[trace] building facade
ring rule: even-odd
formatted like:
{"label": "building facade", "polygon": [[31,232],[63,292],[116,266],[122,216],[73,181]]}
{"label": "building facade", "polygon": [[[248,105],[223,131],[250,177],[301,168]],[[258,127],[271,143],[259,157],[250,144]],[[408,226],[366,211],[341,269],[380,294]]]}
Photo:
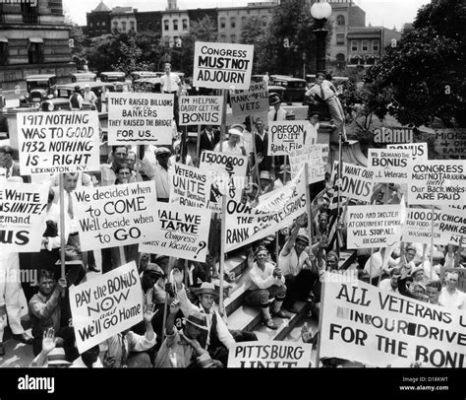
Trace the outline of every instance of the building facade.
{"label": "building facade", "polygon": [[25,79],[28,75],[39,74],[56,74],[59,81],[63,81],[77,68],[71,62],[71,50],[69,46],[70,28],[65,24],[61,0],[37,0],[36,7],[29,3],[15,4],[0,4],[0,81],[3,90],[13,90],[18,84],[21,88],[25,88]]}
{"label": "building facade", "polygon": [[102,2],[91,12],[87,14],[87,34],[92,37],[98,36],[111,33],[111,9]]}
{"label": "building facade", "polygon": [[391,44],[395,45],[401,39],[401,32],[383,27],[361,27],[359,28],[352,28],[351,27],[347,35],[348,43],[347,53],[348,51],[347,64],[350,67],[354,67],[359,66],[368,67],[375,64],[383,56],[385,47]]}
{"label": "building facade", "polygon": [[137,32],[137,22],[136,17],[137,9],[133,9],[130,7],[114,7],[110,13],[111,32],[115,32],[122,33]]}

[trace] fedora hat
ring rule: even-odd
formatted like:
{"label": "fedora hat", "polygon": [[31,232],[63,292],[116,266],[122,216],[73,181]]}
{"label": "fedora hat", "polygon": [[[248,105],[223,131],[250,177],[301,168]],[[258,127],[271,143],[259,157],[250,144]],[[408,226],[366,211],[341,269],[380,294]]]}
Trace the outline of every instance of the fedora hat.
{"label": "fedora hat", "polygon": [[205,294],[210,294],[215,296],[218,297],[218,294],[213,283],[205,282],[203,282],[199,288],[197,288],[193,289],[193,292],[198,296]]}
{"label": "fedora hat", "polygon": [[68,365],[71,363],[66,360],[65,352],[63,348],[56,347],[48,354],[47,359],[47,365],[64,365],[62,364]]}
{"label": "fedora hat", "polygon": [[282,101],[279,95],[280,94],[274,93],[270,95],[269,100],[269,104],[272,106],[276,104],[281,103]]}

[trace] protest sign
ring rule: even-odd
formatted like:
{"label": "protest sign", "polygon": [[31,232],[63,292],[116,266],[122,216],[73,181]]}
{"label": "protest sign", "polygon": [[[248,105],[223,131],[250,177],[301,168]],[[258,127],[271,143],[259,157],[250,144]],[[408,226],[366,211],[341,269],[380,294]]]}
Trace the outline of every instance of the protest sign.
{"label": "protest sign", "polygon": [[237,93],[230,94],[230,100],[233,116],[243,116],[267,112],[269,111],[269,96],[266,82],[256,82],[251,84],[249,90]]}
{"label": "protest sign", "polygon": [[466,128],[457,128],[455,129],[439,129],[435,131],[434,146],[434,150],[436,154],[435,158],[448,159],[464,159],[466,156]]}
{"label": "protest sign", "polygon": [[139,243],[146,241],[153,236],[158,226],[154,217],[156,210],[157,198],[153,181],[116,185],[93,188],[83,188],[72,192],[75,196],[81,248],[83,250],[93,250]]}
{"label": "protest sign", "polygon": [[179,102],[179,109],[180,125],[184,126],[193,125],[221,125],[221,120],[223,108],[223,98],[220,96],[181,96]]}
{"label": "protest sign", "polygon": [[455,204],[466,204],[466,160],[446,160],[438,161],[434,160],[424,161],[417,161],[408,163],[408,204],[413,205],[435,205],[437,206]]}
{"label": "protest sign", "polygon": [[45,209],[47,205],[48,193],[48,185],[21,183],[15,183],[4,180],[0,186],[0,253],[7,252],[39,252],[41,247],[42,235],[45,230]]}
{"label": "protest sign", "polygon": [[77,286],[72,285],[69,290],[69,297],[76,342],[78,350],[82,353],[124,330],[128,329],[143,320],[143,294],[136,263],[133,261],[94,278]]}
{"label": "protest sign", "polygon": [[264,199],[262,199],[256,207],[252,208],[247,205],[232,199],[227,200],[226,211],[226,238],[225,251],[230,251],[246,245],[272,234],[281,229],[290,225],[294,219],[298,217],[307,211],[306,202],[306,187],[304,169],[303,167],[299,174],[283,187],[272,192]]}
{"label": "protest sign", "polygon": [[441,236],[439,230],[439,224],[441,213],[439,210],[435,210],[416,207],[406,209],[407,213],[406,222],[403,227],[402,240],[408,242],[431,244],[432,230],[432,218],[434,225],[434,243],[438,245],[445,244],[441,240]]}
{"label": "protest sign", "polygon": [[157,145],[171,145],[173,132],[173,118],[174,94],[160,94],[129,92],[108,93],[108,145],[126,144],[135,145],[144,145],[148,144]]}
{"label": "protest sign", "polygon": [[320,338],[320,358],[334,357],[359,362],[372,367],[408,367],[417,361],[428,367],[466,367],[466,335],[464,331],[466,324],[466,315],[463,311],[434,305],[409,298],[392,292],[384,291],[364,282],[350,283],[337,279],[333,279],[335,274],[326,273],[325,286],[322,302],[322,316]]}
{"label": "protest sign", "polygon": [[99,119],[96,111],[59,111],[51,112],[17,113],[17,125],[20,167],[21,175],[32,175],[36,174],[73,172],[99,170],[100,164]]}
{"label": "protest sign", "polygon": [[[247,178],[246,174],[248,162],[248,157],[217,152],[209,151],[204,150],[201,154],[200,161],[200,169],[209,173],[212,180],[212,189],[211,198],[213,203],[218,203],[221,195],[227,194],[230,198],[240,199],[242,190],[245,187]],[[214,204],[211,206],[217,209]]]}
{"label": "protest sign", "polygon": [[250,86],[250,82],[252,69],[254,46],[250,45],[226,43],[217,43],[201,42],[195,41],[194,60],[193,86],[215,89],[225,89],[248,90]]}
{"label": "protest sign", "polygon": [[306,142],[310,143],[308,138],[317,137],[317,133],[315,129],[309,121],[277,121],[269,122],[269,126],[268,155],[287,155],[292,151],[299,150],[304,148],[304,143]]}
{"label": "protest sign", "polygon": [[395,205],[375,205],[349,206],[347,212],[347,249],[369,248],[388,247],[400,241],[404,216],[403,204],[397,204]]}
{"label": "protest sign", "polygon": [[325,175],[324,150],[328,155],[328,145],[316,144],[317,145],[307,146],[299,150],[294,150],[289,152],[289,158],[291,170],[291,175],[292,177],[296,176],[306,163],[308,167],[308,184],[310,184],[321,181],[325,179]]}
{"label": "protest sign", "polygon": [[165,203],[158,209],[157,230],[151,236],[152,241],[144,243],[139,245],[139,251],[156,254],[161,254],[194,261],[205,262],[208,250],[207,245],[210,227],[211,210],[181,206],[177,204],[169,204]]}
{"label": "protest sign", "polygon": [[[366,202],[370,202],[371,196],[373,192],[373,185],[374,187],[373,177],[374,173],[370,170],[366,168],[352,164],[345,163],[343,162],[342,170],[341,189],[341,195],[353,199]],[[335,160],[333,169],[335,177],[338,177],[338,162]]]}
{"label": "protest sign", "polygon": [[383,127],[374,129],[374,143],[409,143],[413,142],[413,129],[409,127]]}
{"label": "protest sign", "polygon": [[259,340],[259,341],[235,343],[229,350],[228,364],[228,368],[308,368],[311,361],[312,344],[297,343],[286,341],[269,341]]}
{"label": "protest sign", "polygon": [[205,208],[207,207],[210,199],[211,185],[210,175],[206,172],[202,172],[199,168],[192,167],[175,162],[169,169],[169,178],[171,183],[170,188],[170,203],[192,207]]}
{"label": "protest sign", "polygon": [[466,215],[464,211],[453,208],[448,207],[444,207],[440,212],[438,224],[438,231],[441,237],[439,244],[451,244],[459,246],[463,237],[463,245],[466,245]]}
{"label": "protest sign", "polygon": [[402,150],[406,150],[411,151],[413,160],[428,160],[428,152],[427,143],[405,143],[403,144],[391,144],[387,145],[387,149],[391,150],[393,149]]}
{"label": "protest sign", "polygon": [[378,149],[369,149],[368,154],[368,168],[374,173],[373,178],[374,182],[381,182],[402,184],[407,182],[407,165],[410,159],[412,159],[412,155],[411,151],[392,149],[394,150]]}

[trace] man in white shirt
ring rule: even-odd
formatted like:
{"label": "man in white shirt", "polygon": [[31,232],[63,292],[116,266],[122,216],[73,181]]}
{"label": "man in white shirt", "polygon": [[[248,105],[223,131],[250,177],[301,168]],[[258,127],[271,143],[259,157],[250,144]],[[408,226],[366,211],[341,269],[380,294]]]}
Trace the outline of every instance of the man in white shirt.
{"label": "man in white shirt", "polygon": [[170,182],[168,169],[169,165],[168,164],[171,152],[168,148],[164,147],[159,147],[155,152],[157,162],[154,167],[154,174],[153,178],[155,182],[157,198],[158,202],[169,202],[170,188]]}
{"label": "man in white shirt", "polygon": [[401,277],[401,270],[398,268],[393,268],[390,272],[390,278],[387,278],[381,281],[380,280],[379,286],[378,286],[380,290],[392,293],[396,293],[399,294],[398,283],[398,282]]}
{"label": "man in white shirt", "polygon": [[244,147],[240,143],[242,136],[243,138],[243,133],[239,130],[235,128],[232,128],[228,130],[229,135],[229,139],[219,143],[215,146],[214,151],[219,152],[230,154],[239,155],[246,155],[246,151]]}
{"label": "man in white shirt", "polygon": [[171,72],[171,64],[167,62],[164,67],[165,74],[160,78],[161,84],[161,89],[162,93],[174,94],[174,115],[177,126],[179,125],[179,120],[178,99],[181,93],[181,87],[182,85],[181,80],[178,75]]}
{"label": "man in white shirt", "polygon": [[[386,254],[387,248],[382,248],[378,251],[373,253],[367,260],[365,265],[364,270],[368,273],[371,280],[378,278],[382,276],[384,272],[389,273],[391,267],[397,266],[397,262],[391,257],[391,254]],[[384,266],[384,261],[385,257],[389,257],[387,262]]]}
{"label": "man in white shirt", "polygon": [[85,102],[89,103],[92,110],[95,110],[96,108],[97,97],[95,93],[91,90],[89,85],[87,83],[84,88],[84,98],[83,98]]}
{"label": "man in white shirt", "polygon": [[439,297],[439,304],[445,307],[462,310],[466,309],[466,294],[461,291],[457,289],[458,281],[458,273],[454,272],[451,272],[446,274],[446,286],[443,288]]}
{"label": "man in white shirt", "polygon": [[268,112],[268,124],[270,124],[270,122],[277,121],[286,120],[286,111],[282,108],[281,107],[281,100],[279,95],[278,94],[274,94],[270,99],[268,104],[274,108]]}

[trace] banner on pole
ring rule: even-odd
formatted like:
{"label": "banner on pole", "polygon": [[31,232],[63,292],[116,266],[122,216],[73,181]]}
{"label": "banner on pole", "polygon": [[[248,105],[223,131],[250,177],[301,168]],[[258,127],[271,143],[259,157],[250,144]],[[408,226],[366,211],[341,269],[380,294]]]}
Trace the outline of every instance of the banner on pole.
{"label": "banner on pole", "polygon": [[71,312],[77,347],[81,354],[85,351],[99,344],[122,331],[130,328],[143,320],[143,294],[136,263],[132,261],[109,272],[96,277],[77,286],[70,286],[69,293]]}
{"label": "banner on pole", "polygon": [[394,150],[378,149],[368,149],[368,168],[374,173],[373,178],[374,182],[396,183],[401,184],[406,184],[407,180],[407,165],[412,157],[412,152],[410,151],[392,149]]}
{"label": "banner on pole", "polygon": [[410,162],[408,165],[408,204],[413,205],[433,205],[438,206],[449,205],[466,204],[466,160],[443,160],[441,161],[433,160],[423,161]]}
{"label": "banner on pole", "polygon": [[70,172],[91,171],[100,169],[100,153],[99,122],[97,111],[59,111],[51,112],[17,113],[17,125],[20,167],[21,175],[50,174]]}
{"label": "banner on pole", "polygon": [[323,161],[326,153],[328,158],[328,145],[316,144],[311,146],[307,146],[299,150],[293,150],[289,152],[289,158],[291,170],[291,175],[292,177],[296,176],[306,163],[308,167],[308,184],[310,184],[325,180],[325,169],[326,163]]}
{"label": "banner on pole", "polygon": [[121,93],[108,93],[108,141],[109,145],[129,144],[130,145],[144,145],[148,144],[157,145],[171,145],[173,137],[173,118],[174,94],[160,94],[129,92]]}
{"label": "banner on pole", "polygon": [[369,248],[388,247],[401,240],[402,226],[404,218],[404,203],[400,204],[392,205],[374,205],[348,206],[347,214],[347,227],[348,231],[347,238],[347,248],[352,249]]}
{"label": "banner on pole", "polygon": [[464,159],[466,156],[466,128],[456,128],[454,129],[439,129],[435,131],[434,150],[436,154],[435,158],[450,159]]}
{"label": "banner on pole", "polygon": [[462,311],[421,302],[395,293],[383,291],[371,285],[361,281],[354,283],[345,282],[335,274],[326,273],[324,295],[322,302],[322,325],[320,341],[320,358],[335,357],[353,361],[357,361],[372,367],[408,367],[415,362],[420,362],[429,367],[466,367],[464,326],[466,326],[466,314]]}
{"label": "banner on pole", "polygon": [[209,174],[205,172],[201,172],[201,169],[175,162],[169,169],[169,179],[171,183],[170,188],[170,203],[177,204],[184,206],[203,208],[207,208],[210,200],[211,186],[211,178]]}
{"label": "banner on pole", "polygon": [[132,183],[92,188],[83,188],[74,192],[76,203],[81,249],[85,251],[141,243],[153,237],[158,228],[158,224],[155,219],[157,199],[154,181]]}
{"label": "banner on pole", "polygon": [[45,230],[45,209],[47,205],[48,193],[48,185],[21,183],[15,183],[4,180],[0,188],[0,253],[15,252],[39,252],[42,240],[42,235]]}
{"label": "banner on pole", "polygon": [[[374,184],[373,179],[374,172],[366,168],[352,164],[344,163],[344,161],[342,167],[341,192],[341,196],[343,196],[360,201],[369,202],[373,193]],[[333,170],[335,177],[338,177],[338,162],[335,160]]]}
{"label": "banner on pole", "polygon": [[260,341],[235,343],[229,351],[228,364],[228,368],[309,368],[311,360],[312,344],[307,344],[297,343],[286,341],[270,341],[258,340]]}
{"label": "banner on pole", "polygon": [[181,96],[179,100],[179,120],[181,126],[204,125],[220,125],[223,111],[223,96]]}
{"label": "banner on pole", "polygon": [[298,217],[307,211],[306,190],[304,167],[298,175],[282,188],[273,191],[254,208],[248,206],[232,199],[227,200],[226,213],[226,238],[225,251],[231,251],[256,241],[274,233],[279,230],[290,225],[294,219]]}
{"label": "banner on pole", "polygon": [[427,143],[405,143],[403,144],[391,144],[387,145],[387,150],[406,150],[411,151],[412,155],[412,160],[424,160],[424,161],[428,160],[428,152]]}
{"label": "banner on pole", "polygon": [[269,129],[268,136],[269,134],[268,147],[268,155],[288,155],[291,151],[303,150],[305,142],[310,143],[313,137],[317,137],[317,133],[315,129],[309,121],[301,121],[291,120],[289,121],[277,121],[269,122]]}
{"label": "banner on pole", "polygon": [[434,225],[434,244],[439,245],[447,244],[442,242],[441,236],[439,230],[441,211],[417,207],[411,207],[406,210],[407,212],[406,222],[403,227],[402,240],[408,242],[431,244],[432,230],[432,218]]}
{"label": "banner on pole", "polygon": [[210,227],[211,210],[180,206],[181,205],[164,203],[158,210],[157,227],[156,231],[151,236],[152,241],[143,243],[139,245],[139,251],[155,254],[161,254],[194,261],[205,262],[208,251],[207,245]]}
{"label": "banner on pole", "polygon": [[269,98],[267,84],[266,82],[253,82],[248,90],[237,93],[230,94],[230,102],[232,110],[232,114],[235,116],[244,116],[263,113],[268,113],[269,109]]}
{"label": "banner on pole", "polygon": [[250,86],[253,58],[254,45],[250,45],[226,43],[201,42],[195,41],[194,60],[193,86],[215,89],[223,89],[248,90]]}

